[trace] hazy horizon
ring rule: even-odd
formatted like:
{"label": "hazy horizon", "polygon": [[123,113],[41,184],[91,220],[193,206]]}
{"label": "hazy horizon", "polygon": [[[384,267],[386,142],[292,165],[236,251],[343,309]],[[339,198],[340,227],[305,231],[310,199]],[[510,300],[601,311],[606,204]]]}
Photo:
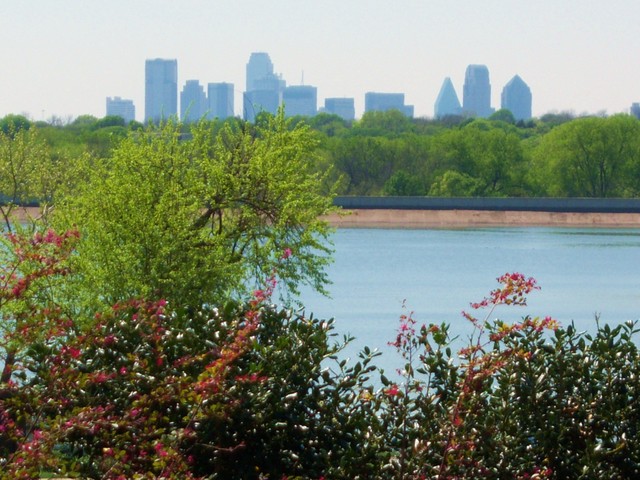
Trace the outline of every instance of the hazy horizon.
{"label": "hazy horizon", "polygon": [[405,93],[405,104],[415,105],[415,117],[432,117],[435,99],[446,76],[451,78],[461,103],[465,69],[470,64],[486,64],[490,73],[493,107],[499,110],[501,89],[517,73],[532,90],[534,118],[550,112],[599,113],[626,113],[633,102],[640,102],[640,35],[637,30],[640,8],[639,0],[616,0],[606,3],[594,0],[540,0],[525,4],[511,0],[459,1],[408,0],[404,2],[351,0],[347,2],[299,0],[258,1],[150,0],[95,2],[84,0],[28,0],[0,4],[1,35],[0,116],[15,112],[39,121],[54,116],[65,118],[86,114],[104,117],[106,96],[133,99],[138,121],[144,117],[144,64],[149,58],[175,58],[178,62],[178,91],[188,79],[197,79],[204,85],[210,82],[234,82],[236,114],[241,113],[246,64],[252,51],[268,52],[276,70],[291,85],[303,83],[318,87],[318,108],[327,97],[354,97],[357,117],[361,117],[366,91]]}

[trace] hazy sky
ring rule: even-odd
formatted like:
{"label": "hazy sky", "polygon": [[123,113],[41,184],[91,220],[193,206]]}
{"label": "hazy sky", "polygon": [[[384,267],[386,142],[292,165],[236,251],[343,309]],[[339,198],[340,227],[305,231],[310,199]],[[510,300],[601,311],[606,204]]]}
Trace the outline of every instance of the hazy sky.
{"label": "hazy sky", "polygon": [[106,96],[118,96],[134,100],[138,120],[144,117],[144,61],[149,58],[175,58],[178,62],[179,90],[187,79],[198,79],[202,84],[225,81],[236,84],[235,111],[240,112],[246,64],[252,51],[268,52],[277,73],[281,73],[289,86],[304,83],[318,87],[318,104],[322,107],[325,97],[355,97],[357,117],[362,114],[365,91],[405,92],[405,103],[415,105],[415,116],[433,116],[433,105],[445,76],[451,77],[461,102],[464,73],[468,64],[485,64],[489,68],[492,91],[492,106],[499,109],[501,88],[517,73],[532,88],[534,116],[565,109],[577,113],[627,112],[632,102],[640,102],[640,0],[269,0],[0,0],[0,117],[10,113],[25,113],[37,120],[53,116],[105,115]]}

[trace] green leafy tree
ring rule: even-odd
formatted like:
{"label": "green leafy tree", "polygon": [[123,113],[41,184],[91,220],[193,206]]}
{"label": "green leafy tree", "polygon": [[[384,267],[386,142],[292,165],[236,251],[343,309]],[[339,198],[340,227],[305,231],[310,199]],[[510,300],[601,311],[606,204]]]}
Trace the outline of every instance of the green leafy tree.
{"label": "green leafy tree", "polygon": [[309,118],[306,120],[309,124],[311,128],[320,132],[329,137],[342,135],[347,132],[348,122],[339,116],[334,114],[320,113],[319,114]]}
{"label": "green leafy tree", "polygon": [[397,170],[384,185],[384,193],[388,196],[420,196],[425,194],[425,190],[421,181],[404,170]]}
{"label": "green leafy tree", "polygon": [[0,131],[6,135],[10,133],[14,133],[20,130],[28,130],[32,126],[32,122],[22,115],[18,115],[10,114],[0,119]]}
{"label": "green leafy tree", "polygon": [[295,260],[279,268],[283,286],[294,291],[299,283],[306,282],[321,291],[327,279],[323,268],[329,261],[326,243],[330,228],[318,217],[332,209],[331,194],[322,190],[322,175],[312,173],[316,142],[303,124],[291,130],[283,115],[266,118],[262,125],[252,128],[245,124],[226,124],[216,136],[205,124],[194,126],[188,139],[182,134],[180,125],[170,123],[131,134],[114,149],[111,157],[91,165],[85,182],[59,206],[55,221],[64,227],[76,225],[82,234],[76,264],[82,284],[74,287],[90,297],[111,304],[118,300],[138,297],[167,299],[173,304],[195,308],[219,295],[247,289],[253,279],[265,278],[284,252],[293,252]]}
{"label": "green leafy tree", "polygon": [[20,206],[41,204],[42,210],[46,211],[56,192],[65,180],[67,171],[67,157],[62,156],[53,158],[47,144],[41,137],[37,128],[20,128],[11,123],[7,132],[0,131],[0,212],[5,229],[10,231],[14,229],[15,215]]}
{"label": "green leafy tree", "polygon": [[[504,129],[483,119],[475,120],[458,130],[447,131],[435,138],[429,162],[435,178],[431,186],[430,194],[444,195],[449,192],[454,195],[473,196],[504,196],[509,194],[515,189],[512,180],[514,172],[521,168],[524,158],[520,139],[514,131],[515,127]],[[457,172],[456,176],[447,172]]]}
{"label": "green leafy tree", "polygon": [[453,170],[448,170],[432,184],[429,193],[430,196],[451,197],[467,197],[478,196],[481,189],[481,181],[466,174]]}
{"label": "green leafy tree", "polygon": [[390,140],[386,138],[362,136],[344,138],[338,143],[336,148],[333,152],[333,163],[338,171],[344,175],[343,188],[342,193],[352,195],[372,195],[379,194],[385,181],[393,171],[393,153],[390,148]]}
{"label": "green leafy tree", "polygon": [[507,123],[512,125],[516,123],[515,117],[511,111],[507,109],[501,109],[490,115],[489,120],[492,121],[499,121]]}
{"label": "green leafy tree", "polygon": [[359,135],[384,136],[393,136],[413,131],[413,125],[411,119],[397,109],[383,111],[373,111],[365,112],[360,120],[353,125],[353,134]]}
{"label": "green leafy tree", "polygon": [[500,129],[494,129],[481,135],[481,138],[477,140],[478,152],[476,167],[477,176],[483,181],[483,195],[488,196],[503,196],[509,194],[512,189],[512,173],[522,164],[523,154],[519,138],[513,133],[508,133]]}
{"label": "green leafy tree", "polygon": [[640,157],[640,121],[627,115],[616,115],[608,118],[593,117],[581,118],[563,124],[555,128],[544,137],[533,153],[539,182],[549,184],[548,194],[558,196],[597,197],[611,197],[624,195],[630,185],[633,192],[637,187],[637,180],[626,176],[630,168],[638,164]]}

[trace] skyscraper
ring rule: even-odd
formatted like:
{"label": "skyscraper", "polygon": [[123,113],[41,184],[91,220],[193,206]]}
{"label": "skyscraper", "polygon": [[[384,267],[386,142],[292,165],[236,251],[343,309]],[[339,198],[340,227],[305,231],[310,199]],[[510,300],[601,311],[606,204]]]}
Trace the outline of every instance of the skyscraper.
{"label": "skyscraper", "polygon": [[434,118],[441,118],[450,115],[460,115],[461,111],[461,105],[450,77],[446,77],[443,83],[435,103],[434,110]]}
{"label": "skyscraper", "polygon": [[206,112],[207,108],[207,99],[203,88],[200,84],[198,80],[187,80],[180,95],[180,118],[185,123],[196,122],[202,119]]}
{"label": "skyscraper", "polygon": [[124,119],[125,123],[129,124],[128,123],[135,120],[135,109],[134,104],[132,100],[124,99],[117,96],[115,97],[107,97],[106,102],[106,116],[119,116]]}
{"label": "skyscraper", "polygon": [[324,111],[328,113],[337,115],[348,121],[353,121],[355,118],[355,113],[354,98],[325,98]]}
{"label": "skyscraper", "polygon": [[173,116],[177,116],[178,110],[178,104],[177,99],[178,95],[177,74],[177,60],[173,59],[169,60],[163,59],[148,59],[145,64],[145,121],[159,122],[159,121]]}
{"label": "skyscraper", "polygon": [[246,67],[246,79],[247,89],[243,97],[243,117],[249,121],[253,121],[258,113],[264,111],[275,114],[282,101],[282,95],[283,91],[286,86],[286,82],[278,75],[274,73],[273,66],[267,53],[261,52],[256,52],[251,54],[249,61]]}
{"label": "skyscraper", "polygon": [[243,116],[245,120],[252,122],[255,120],[256,115],[262,112],[267,112],[273,114],[277,113],[277,110],[280,104],[280,93],[276,90],[255,90],[251,91],[245,92],[243,99]]}
{"label": "skyscraper", "polygon": [[222,82],[220,83],[208,83],[208,118],[213,119],[220,119],[222,120],[234,116],[234,85],[231,83]]}
{"label": "skyscraper", "polygon": [[630,108],[630,114],[634,116],[639,119],[640,119],[640,103],[632,103],[631,107]]}
{"label": "skyscraper", "polygon": [[531,118],[532,114],[532,95],[529,86],[523,81],[519,75],[515,75],[504,87],[501,94],[501,108],[510,110],[516,120],[527,120]]}
{"label": "skyscraper", "polygon": [[408,117],[413,117],[413,113],[414,107],[411,105],[404,105],[404,93],[390,93],[368,92],[365,95],[365,113],[371,111],[385,111],[394,109],[398,110]]}
{"label": "skyscraper", "polygon": [[264,52],[255,52],[250,55],[250,58],[246,66],[246,90],[247,92],[259,89],[256,84],[257,81],[264,77],[274,74],[274,70],[273,65],[268,54]]}
{"label": "skyscraper", "polygon": [[295,116],[299,115],[304,116],[313,116],[317,114],[317,88],[312,86],[302,85],[295,86],[289,86],[284,89],[283,94],[283,100],[286,116]]}
{"label": "skyscraper", "polygon": [[474,116],[485,118],[489,116],[494,112],[491,106],[491,88],[488,68],[484,65],[469,65],[466,70],[463,91],[463,115]]}

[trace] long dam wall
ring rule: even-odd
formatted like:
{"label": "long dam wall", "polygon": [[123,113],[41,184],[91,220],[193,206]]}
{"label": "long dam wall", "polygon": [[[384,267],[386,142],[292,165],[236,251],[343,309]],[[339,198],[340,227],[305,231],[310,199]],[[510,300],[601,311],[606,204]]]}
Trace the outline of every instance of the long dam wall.
{"label": "long dam wall", "polygon": [[339,196],[334,199],[334,204],[341,208],[340,212],[326,216],[328,222],[337,227],[386,228],[466,228],[512,226],[547,226],[625,228],[640,228],[640,199],[547,198],[466,198],[414,197],[355,197]]}

